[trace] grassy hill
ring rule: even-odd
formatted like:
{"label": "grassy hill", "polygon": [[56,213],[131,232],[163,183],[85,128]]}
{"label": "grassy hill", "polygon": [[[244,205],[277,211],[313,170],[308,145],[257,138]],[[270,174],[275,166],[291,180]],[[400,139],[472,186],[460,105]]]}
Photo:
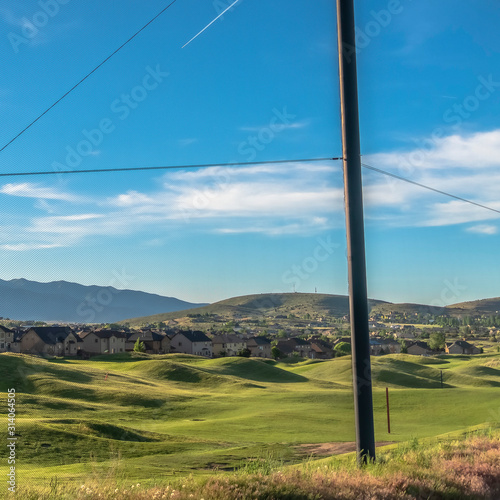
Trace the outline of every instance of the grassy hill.
{"label": "grassy hill", "polygon": [[[7,388],[16,387],[18,409],[16,431],[18,435],[19,480],[47,484],[54,476],[60,481],[83,481],[90,477],[103,477],[111,473],[123,484],[139,483],[146,485],[177,476],[214,474],[214,470],[232,471],[252,461],[259,461],[271,456],[280,464],[295,464],[305,460],[304,445],[354,440],[353,403],[349,358],[277,362],[270,360],[235,358],[206,359],[187,355],[167,355],[125,354],[101,356],[88,360],[65,359],[45,360],[31,356],[2,353],[0,357],[0,402],[5,406]],[[377,441],[402,441],[433,436],[499,420],[498,391],[500,384],[500,355],[424,357],[389,355],[373,359],[375,425]],[[385,387],[390,387],[392,434],[386,432]],[[439,384],[442,369],[444,388]]]}
{"label": "grassy hill", "polygon": [[[222,318],[227,321],[245,319],[279,319],[283,327],[287,327],[296,319],[302,319],[308,316],[312,319],[322,318],[341,318],[349,314],[349,302],[347,296],[310,293],[279,293],[275,294],[258,294],[236,297],[217,302],[206,306],[179,311],[127,319],[120,322],[135,327],[154,323],[176,321],[184,326],[195,327],[197,322],[201,328],[208,327],[213,318]],[[386,315],[392,313],[410,315],[421,314],[461,316],[465,314],[476,316],[487,314],[499,314],[500,308],[500,298],[493,298],[451,305],[441,308],[424,304],[404,303],[397,304],[373,299],[369,300],[370,313]]]}
{"label": "grassy hill", "polygon": [[421,304],[405,303],[399,303],[395,304],[387,302],[375,304],[372,308],[372,312],[383,314],[395,313],[412,315],[415,314],[434,314],[432,315],[447,314],[453,316],[462,316],[465,314],[475,316],[500,314],[500,298],[490,298],[454,304],[442,307]]}
{"label": "grassy hill", "polygon": [[[236,297],[217,302],[210,305],[193,309],[124,320],[122,323],[128,323],[132,326],[138,326],[150,323],[165,322],[185,317],[189,315],[215,315],[230,318],[255,318],[259,319],[265,317],[288,316],[293,315],[301,318],[308,314],[313,317],[324,316],[340,317],[349,314],[349,302],[347,296],[305,293],[278,293],[276,294],[258,294]],[[370,300],[370,307],[385,303],[382,301]]]}
{"label": "grassy hill", "polygon": [[491,315],[500,314],[500,297],[498,298],[492,298],[473,301],[458,303],[448,307],[453,310],[457,313],[466,314],[470,314],[474,315],[479,314]]}

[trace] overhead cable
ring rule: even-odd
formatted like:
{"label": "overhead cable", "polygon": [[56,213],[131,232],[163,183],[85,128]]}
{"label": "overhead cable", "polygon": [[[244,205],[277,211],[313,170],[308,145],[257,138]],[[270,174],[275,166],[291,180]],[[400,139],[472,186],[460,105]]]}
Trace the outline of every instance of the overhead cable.
{"label": "overhead cable", "polygon": [[132,40],[148,26],[175,3],[178,0],[174,0],[169,4],[127,40],[108,56],[62,96],[58,99],[22,130],[2,147],[0,148],[0,152],[2,151],[25,132],[41,118],[74,90],[89,77]]}

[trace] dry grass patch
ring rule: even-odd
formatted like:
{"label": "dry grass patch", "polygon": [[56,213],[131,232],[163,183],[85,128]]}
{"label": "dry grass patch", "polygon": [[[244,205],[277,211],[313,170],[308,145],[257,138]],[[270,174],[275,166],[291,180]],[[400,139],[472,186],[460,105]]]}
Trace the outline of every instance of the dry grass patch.
{"label": "dry grass patch", "polygon": [[70,489],[61,485],[54,484],[44,490],[23,490],[18,498],[29,500],[91,500],[106,499],[143,500],[149,499],[198,500],[306,500],[450,499],[500,499],[500,440],[497,432],[495,435],[472,435],[459,439],[436,442],[432,445],[420,445],[416,440],[380,454],[378,462],[359,470],[351,459],[332,458],[309,462],[300,468],[288,468],[256,473],[216,474],[208,479],[190,478],[151,488],[144,488],[139,484],[121,486],[112,481],[100,481],[96,479]]}

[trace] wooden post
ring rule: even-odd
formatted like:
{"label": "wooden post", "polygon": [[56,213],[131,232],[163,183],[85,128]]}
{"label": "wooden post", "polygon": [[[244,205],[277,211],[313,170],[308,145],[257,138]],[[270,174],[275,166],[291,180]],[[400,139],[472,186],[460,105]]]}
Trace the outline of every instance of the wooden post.
{"label": "wooden post", "polygon": [[388,431],[389,435],[391,433],[390,418],[389,396],[389,394],[388,387],[386,387],[386,398],[387,416],[387,421]]}

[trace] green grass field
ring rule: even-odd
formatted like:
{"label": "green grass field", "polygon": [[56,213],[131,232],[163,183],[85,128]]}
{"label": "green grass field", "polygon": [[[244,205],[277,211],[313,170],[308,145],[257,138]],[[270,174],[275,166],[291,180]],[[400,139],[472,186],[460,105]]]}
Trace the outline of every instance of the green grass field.
{"label": "green grass field", "polygon": [[[17,461],[18,483],[47,484],[53,479],[82,482],[91,477],[103,477],[112,473],[119,481],[152,485],[171,478],[236,470],[251,459],[271,457],[279,463],[294,464],[309,459],[301,444],[354,441],[353,404],[349,358],[321,361],[278,362],[243,358],[224,358],[209,360],[187,355],[165,355],[125,354],[101,356],[88,361],[69,359],[45,360],[31,356],[0,353],[0,389],[2,408],[6,408],[7,388],[15,388],[17,395]],[[446,356],[427,358],[405,355],[390,355],[372,359],[376,440],[397,442],[445,434],[488,422],[500,422],[500,354],[473,356]],[[391,411],[391,434],[387,434],[385,396],[385,387],[389,387]],[[5,462],[1,462],[0,473],[6,474]],[[443,389],[439,381],[443,373]]]}

